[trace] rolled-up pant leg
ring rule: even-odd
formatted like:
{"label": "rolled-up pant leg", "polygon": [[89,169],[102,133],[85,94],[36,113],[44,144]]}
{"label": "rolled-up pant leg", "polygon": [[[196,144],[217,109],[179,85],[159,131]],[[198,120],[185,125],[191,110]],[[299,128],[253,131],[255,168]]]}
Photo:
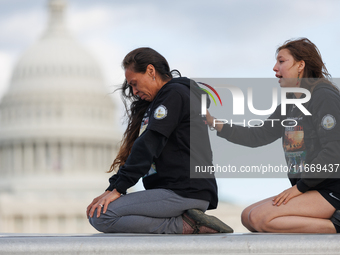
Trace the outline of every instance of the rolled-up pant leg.
{"label": "rolled-up pant leg", "polygon": [[99,218],[96,217],[96,211],[94,212],[94,216],[89,219],[92,226],[101,232],[108,233],[144,233],[167,234],[171,234],[182,233],[183,228],[183,224],[181,215],[188,209],[196,208],[204,211],[208,208],[209,202],[204,200],[185,198],[176,194],[173,191],[164,189],[151,189],[153,190],[148,190],[131,193],[123,196],[109,204],[107,211],[104,215],[102,212]]}

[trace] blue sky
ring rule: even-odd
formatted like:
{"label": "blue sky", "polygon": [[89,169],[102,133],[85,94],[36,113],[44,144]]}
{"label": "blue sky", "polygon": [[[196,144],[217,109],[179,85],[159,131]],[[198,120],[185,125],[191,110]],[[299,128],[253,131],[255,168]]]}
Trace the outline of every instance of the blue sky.
{"label": "blue sky", "polygon": [[[91,51],[103,68],[108,89],[113,90],[115,86],[124,80],[124,74],[120,66],[122,58],[132,49],[143,46],[148,46],[154,48],[166,57],[171,67],[180,70],[183,76],[212,78],[221,77],[231,78],[260,77],[266,78],[275,77],[272,69],[275,64],[275,49],[289,38],[307,37],[317,45],[329,71],[333,77],[340,77],[339,58],[340,28],[340,1],[334,0],[275,0],[234,0],[188,1],[178,0],[170,1],[148,0],[143,1],[69,0],[67,12],[68,27],[81,44]],[[46,26],[48,16],[46,11],[47,0],[0,0],[0,98],[8,86],[12,70],[21,54],[38,39]],[[223,191],[222,195],[245,204],[274,194],[289,186],[288,180],[261,180],[222,180],[227,191]],[[262,190],[261,192],[249,192],[249,189]],[[248,187],[247,192],[243,194],[244,187]]]}

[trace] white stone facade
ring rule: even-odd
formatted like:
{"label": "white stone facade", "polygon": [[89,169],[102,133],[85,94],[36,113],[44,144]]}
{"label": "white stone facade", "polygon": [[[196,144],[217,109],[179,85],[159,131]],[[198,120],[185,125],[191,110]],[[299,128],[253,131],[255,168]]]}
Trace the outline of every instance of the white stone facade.
{"label": "white stone facade", "polygon": [[65,28],[63,16],[66,5],[63,0],[50,0],[50,19],[48,28],[39,41],[25,52],[14,69],[9,89],[0,102],[0,232],[61,233],[74,233],[95,232],[85,218],[86,207],[94,197],[102,193],[108,185],[107,179],[110,175],[105,173],[109,168],[117,152],[117,148],[121,135],[115,114],[115,106],[110,94],[106,89],[99,66],[90,54],[82,48]]}

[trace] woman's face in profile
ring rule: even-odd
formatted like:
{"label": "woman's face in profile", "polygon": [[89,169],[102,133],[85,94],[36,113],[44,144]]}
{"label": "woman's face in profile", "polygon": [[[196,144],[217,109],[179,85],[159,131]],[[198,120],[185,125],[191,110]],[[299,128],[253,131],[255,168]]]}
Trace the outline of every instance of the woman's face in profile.
{"label": "woman's face in profile", "polygon": [[133,94],[138,96],[143,100],[149,101],[150,102],[154,99],[158,92],[156,81],[153,78],[148,72],[142,73],[137,73],[132,70],[128,67],[125,71],[125,77],[127,82],[131,87],[133,91]]}
{"label": "woman's face in profile", "polygon": [[279,77],[279,82],[281,87],[296,87],[297,85],[298,69],[299,63],[295,61],[293,57],[287,49],[283,49],[279,51],[279,52],[276,59],[277,59],[276,63],[273,69],[276,73],[275,75],[278,79]]}

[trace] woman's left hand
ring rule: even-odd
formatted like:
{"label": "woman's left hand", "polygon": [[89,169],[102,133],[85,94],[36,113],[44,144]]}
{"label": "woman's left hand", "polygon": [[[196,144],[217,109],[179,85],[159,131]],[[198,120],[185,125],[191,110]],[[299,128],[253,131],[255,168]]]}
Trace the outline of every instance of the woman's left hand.
{"label": "woman's left hand", "polygon": [[283,203],[284,205],[288,203],[289,200],[293,198],[302,194],[304,194],[298,190],[296,185],[295,185],[290,188],[282,192],[278,195],[273,198],[273,205],[279,206]]}
{"label": "woman's left hand", "polygon": [[115,188],[114,190],[110,192],[99,200],[93,205],[89,211],[89,217],[93,217],[93,215],[96,208],[97,210],[97,219],[100,215],[102,207],[103,209],[103,213],[106,213],[108,205],[112,202],[119,198],[121,195]]}

